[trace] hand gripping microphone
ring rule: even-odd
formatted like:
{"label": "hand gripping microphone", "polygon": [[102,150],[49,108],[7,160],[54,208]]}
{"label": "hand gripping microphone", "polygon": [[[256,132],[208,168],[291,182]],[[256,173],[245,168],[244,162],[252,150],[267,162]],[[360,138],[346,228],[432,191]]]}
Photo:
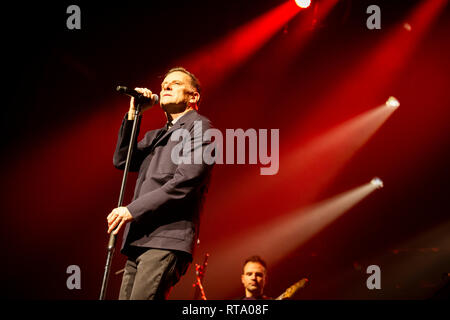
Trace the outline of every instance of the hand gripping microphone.
{"label": "hand gripping microphone", "polygon": [[146,104],[150,103],[152,105],[158,104],[159,102],[159,96],[156,94],[152,94],[151,98],[146,97],[137,91],[133,89],[129,89],[128,87],[122,86],[117,86],[115,90],[119,92],[127,95],[133,97],[141,103]]}

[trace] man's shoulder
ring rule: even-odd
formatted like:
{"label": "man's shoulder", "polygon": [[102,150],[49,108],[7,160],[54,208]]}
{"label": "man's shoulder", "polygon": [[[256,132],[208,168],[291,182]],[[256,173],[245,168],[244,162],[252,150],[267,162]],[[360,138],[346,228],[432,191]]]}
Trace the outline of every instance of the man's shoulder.
{"label": "man's shoulder", "polygon": [[199,113],[195,110],[193,110],[187,114],[186,115],[186,119],[184,119],[185,123],[189,125],[189,126],[193,126],[196,122],[200,122],[202,123],[202,127],[206,128],[210,128],[212,127],[212,123],[210,119],[203,115]]}
{"label": "man's shoulder", "polygon": [[194,119],[200,119],[206,121],[210,121],[205,115],[201,114],[196,110],[192,110],[185,116],[189,116]]}

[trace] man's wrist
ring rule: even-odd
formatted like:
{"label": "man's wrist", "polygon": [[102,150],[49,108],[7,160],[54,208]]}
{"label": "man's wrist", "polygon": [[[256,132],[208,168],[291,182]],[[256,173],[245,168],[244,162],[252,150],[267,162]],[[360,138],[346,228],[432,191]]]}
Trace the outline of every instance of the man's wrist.
{"label": "man's wrist", "polygon": [[[136,115],[136,111],[134,110],[130,110],[128,113],[127,119],[130,120],[134,120]],[[139,115],[143,112],[141,111],[138,115]]]}

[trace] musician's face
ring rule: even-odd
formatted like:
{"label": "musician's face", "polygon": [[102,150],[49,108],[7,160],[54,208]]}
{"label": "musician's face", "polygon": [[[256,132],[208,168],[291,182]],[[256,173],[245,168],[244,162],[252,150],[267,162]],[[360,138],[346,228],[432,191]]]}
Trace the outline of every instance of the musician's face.
{"label": "musician's face", "polygon": [[246,290],[254,295],[262,295],[266,280],[266,271],[263,265],[257,262],[248,262],[244,267],[243,273],[241,277],[242,284],[243,284]]}
{"label": "musician's face", "polygon": [[198,101],[199,94],[195,91],[191,84],[191,80],[189,76],[183,72],[178,71],[174,71],[166,76],[161,85],[160,100],[160,104],[163,109],[167,112],[171,113],[175,113],[184,111],[187,106]]}

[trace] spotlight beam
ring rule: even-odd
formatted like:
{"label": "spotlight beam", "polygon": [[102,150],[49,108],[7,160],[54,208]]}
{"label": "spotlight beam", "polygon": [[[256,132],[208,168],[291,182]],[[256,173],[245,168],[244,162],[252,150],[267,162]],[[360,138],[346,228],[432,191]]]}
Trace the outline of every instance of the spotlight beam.
{"label": "spotlight beam", "polygon": [[229,34],[219,41],[210,45],[204,47],[190,55],[181,59],[175,65],[181,64],[198,76],[206,86],[211,87],[217,86],[228,75],[244,62],[258,50],[279,30],[299,12],[299,8],[293,5],[291,1],[286,1],[274,9],[242,26]]}
{"label": "spotlight beam", "polygon": [[[316,197],[325,186],[329,184],[339,171],[364,144],[369,140],[394,112],[396,108],[387,108],[385,103],[344,122],[339,125],[329,129],[315,138],[302,143],[297,142],[305,133],[288,132],[286,136],[291,136],[293,141],[286,141],[284,145],[280,146],[280,150],[294,150],[280,155],[280,159],[284,159],[280,166],[280,170],[276,176],[271,177],[270,181],[264,180],[264,183],[250,174],[242,177],[236,184],[228,187],[230,193],[216,195],[212,201],[223,203],[219,211],[215,213],[219,216],[231,211],[244,211],[247,203],[258,203],[263,211],[259,214],[264,215],[266,211],[270,211],[270,206],[275,193],[279,190],[286,190],[281,186],[288,185],[295,185],[299,180],[307,183],[296,186],[296,192],[284,192],[278,195],[283,201],[276,206],[278,210],[286,212],[295,207],[312,203],[316,201]],[[247,194],[245,190],[252,190],[252,194],[243,198],[241,194]],[[237,199],[232,203],[226,202],[228,198]],[[273,216],[268,212],[269,218]]]}
{"label": "spotlight beam", "polygon": [[256,253],[264,257],[269,264],[274,264],[290,252],[310,239],[360,202],[379,187],[369,182],[363,185],[307,208],[299,210],[262,226],[238,235],[230,241],[217,245],[214,254],[215,258],[209,263],[208,294],[212,299],[227,299],[239,283],[233,280],[240,274],[241,262],[249,255]]}

